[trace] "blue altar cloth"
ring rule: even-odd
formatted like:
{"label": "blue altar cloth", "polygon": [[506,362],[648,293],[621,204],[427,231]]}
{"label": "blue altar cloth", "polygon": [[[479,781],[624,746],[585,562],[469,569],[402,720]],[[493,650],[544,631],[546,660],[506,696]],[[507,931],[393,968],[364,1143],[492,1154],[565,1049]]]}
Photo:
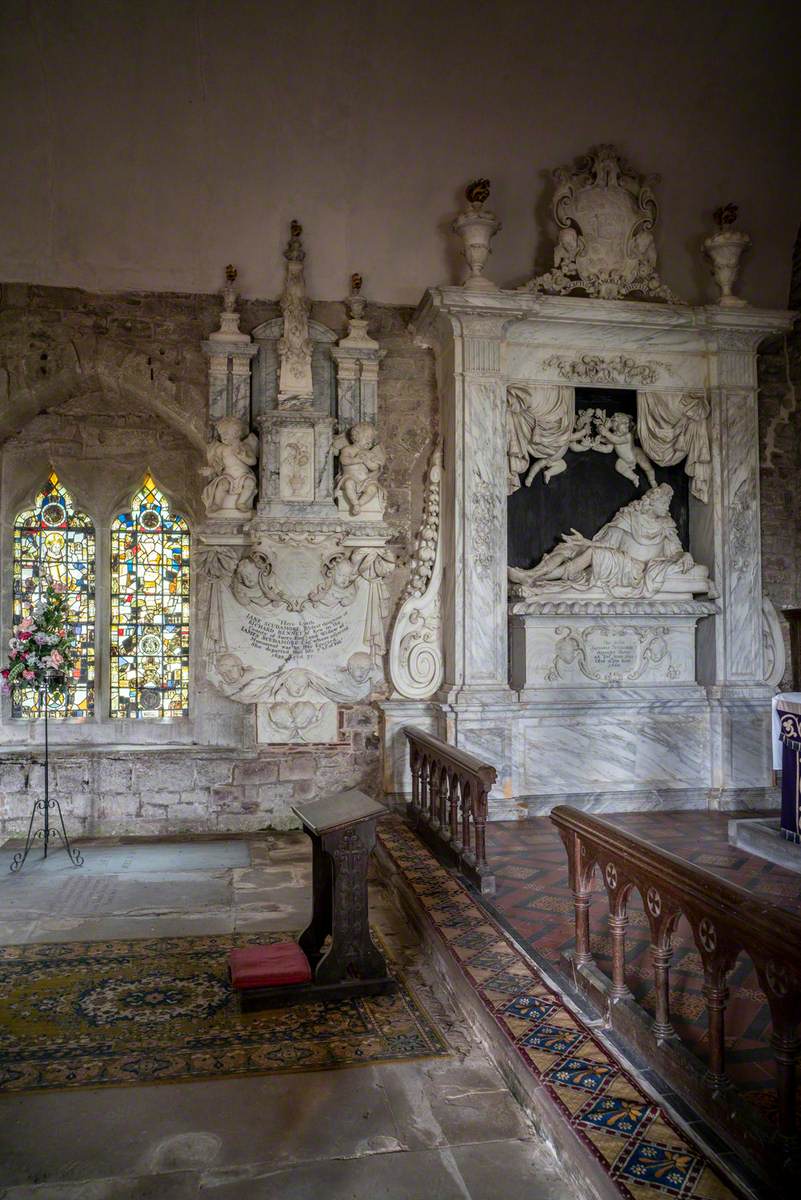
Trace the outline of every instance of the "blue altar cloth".
{"label": "blue altar cloth", "polygon": [[784,838],[796,844],[801,844],[801,693],[782,693],[773,698],[774,755],[774,770],[777,765],[777,750],[781,753],[782,788],[781,815],[781,833]]}

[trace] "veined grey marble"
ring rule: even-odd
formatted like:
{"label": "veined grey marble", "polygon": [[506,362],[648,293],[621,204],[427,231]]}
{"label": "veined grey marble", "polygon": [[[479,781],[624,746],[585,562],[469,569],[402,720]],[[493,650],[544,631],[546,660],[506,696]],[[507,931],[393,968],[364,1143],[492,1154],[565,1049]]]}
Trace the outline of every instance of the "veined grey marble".
{"label": "veined grey marble", "polygon": [[[494,763],[499,773],[490,815],[523,815],[528,806],[610,796],[637,805],[717,807],[758,804],[774,797],[770,789],[770,699],[775,668],[764,633],[760,564],[756,353],[762,338],[791,327],[791,313],[741,307],[684,305],[450,287],[427,290],[411,323],[418,342],[435,349],[442,406],[443,466],[441,523],[443,555],[442,622],[445,678],[425,710],[426,727]],[[507,658],[509,622],[506,573],[507,387],[539,388],[565,385],[639,387],[667,397],[693,395],[705,417],[711,462],[704,462],[706,481],[690,499],[690,553],[720,592],[714,611],[655,613],[646,620],[609,598],[605,611],[588,617],[557,604],[548,617],[545,603],[529,629],[546,630],[554,648],[573,636],[579,648],[546,661],[537,648],[515,641],[527,618],[512,613],[512,676]],[[396,795],[404,788],[402,725],[422,721],[421,705],[397,700],[385,708],[386,789]],[[643,627],[665,630],[650,638]]]}
{"label": "veined grey marble", "polygon": [[801,874],[801,847],[782,837],[780,819],[759,817],[730,820],[728,824],[728,839],[731,844],[785,868]]}

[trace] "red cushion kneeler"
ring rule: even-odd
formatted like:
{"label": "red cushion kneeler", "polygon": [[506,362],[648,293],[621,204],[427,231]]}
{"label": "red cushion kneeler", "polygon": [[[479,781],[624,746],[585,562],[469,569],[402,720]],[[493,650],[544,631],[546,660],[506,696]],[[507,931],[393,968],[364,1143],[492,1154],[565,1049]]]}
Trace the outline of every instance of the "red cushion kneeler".
{"label": "red cushion kneeler", "polygon": [[253,988],[308,983],[312,977],[311,969],[305,954],[294,940],[266,945],[257,945],[234,949],[228,954],[228,972],[233,987],[238,990]]}

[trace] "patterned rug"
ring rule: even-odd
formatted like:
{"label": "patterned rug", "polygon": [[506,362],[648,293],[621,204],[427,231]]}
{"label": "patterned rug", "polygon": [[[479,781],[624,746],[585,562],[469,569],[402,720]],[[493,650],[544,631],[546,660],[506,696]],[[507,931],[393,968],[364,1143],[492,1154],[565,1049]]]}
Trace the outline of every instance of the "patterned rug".
{"label": "patterned rug", "polygon": [[145,1083],[325,1069],[447,1054],[446,1041],[403,983],[397,994],[335,1002],[317,1002],[280,1010],[242,1015],[226,977],[226,955],[231,946],[281,940],[290,934],[223,936],[0,947],[0,1090],[19,1091]]}
{"label": "patterned rug", "polygon": [[701,1147],[677,1126],[663,1107],[650,1098],[587,1026],[570,1010],[532,962],[453,874],[442,867],[398,817],[389,817],[379,825],[379,839],[395,868],[410,886],[444,948],[503,1033],[512,1054],[517,1054],[582,1144],[596,1158],[619,1194],[629,1200],[656,1200],[661,1197],[701,1200],[732,1200],[739,1193],[727,1184]]}

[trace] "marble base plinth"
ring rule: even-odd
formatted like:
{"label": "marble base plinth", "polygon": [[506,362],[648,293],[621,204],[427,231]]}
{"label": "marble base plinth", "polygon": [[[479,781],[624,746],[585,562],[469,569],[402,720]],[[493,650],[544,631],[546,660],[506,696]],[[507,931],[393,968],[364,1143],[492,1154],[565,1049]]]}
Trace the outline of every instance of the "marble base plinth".
{"label": "marble base plinth", "polygon": [[734,820],[728,822],[728,839],[730,843],[754,855],[765,859],[786,869],[801,873],[801,846],[791,842],[782,837],[779,817],[760,817]]}
{"label": "marble base plinth", "polygon": [[777,803],[770,775],[770,688],[710,689],[687,683],[649,686],[545,689],[502,704],[393,701],[383,704],[384,787],[389,802],[401,803],[412,792],[404,725],[417,725],[497,767],[498,781],[490,797],[490,818],[498,821],[548,813],[556,804],[570,804],[588,811],[632,811],[698,809],[721,810],[771,808]]}

